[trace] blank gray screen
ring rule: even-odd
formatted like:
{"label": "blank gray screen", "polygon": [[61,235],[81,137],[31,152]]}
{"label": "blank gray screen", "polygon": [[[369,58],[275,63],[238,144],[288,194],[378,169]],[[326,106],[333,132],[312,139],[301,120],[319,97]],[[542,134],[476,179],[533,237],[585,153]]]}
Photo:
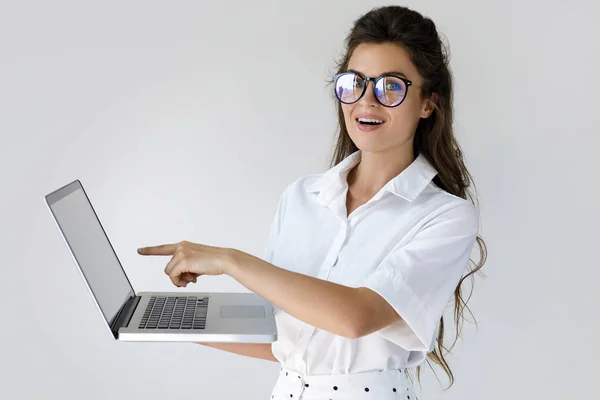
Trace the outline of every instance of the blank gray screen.
{"label": "blank gray screen", "polygon": [[121,266],[85,193],[77,181],[46,197],[50,208],[84,274],[87,281],[108,323],[110,323],[127,298],[134,294],[131,286],[123,271]]}

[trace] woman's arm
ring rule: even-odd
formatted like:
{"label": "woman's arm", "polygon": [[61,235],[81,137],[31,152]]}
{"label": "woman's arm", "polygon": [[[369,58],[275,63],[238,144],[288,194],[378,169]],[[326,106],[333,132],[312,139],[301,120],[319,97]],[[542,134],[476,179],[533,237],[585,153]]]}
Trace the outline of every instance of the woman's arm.
{"label": "woman's arm", "polygon": [[281,268],[252,255],[236,249],[228,249],[225,258],[223,270],[225,274],[229,275],[252,292],[304,323],[331,333],[349,338],[357,338],[363,329],[366,312],[377,308],[369,303],[373,297],[365,297],[362,290]]}
{"label": "woman's arm", "polygon": [[270,361],[279,362],[273,355],[270,343],[263,344],[261,343],[219,343],[195,342],[198,344],[219,349],[233,353],[250,357],[268,360]]}

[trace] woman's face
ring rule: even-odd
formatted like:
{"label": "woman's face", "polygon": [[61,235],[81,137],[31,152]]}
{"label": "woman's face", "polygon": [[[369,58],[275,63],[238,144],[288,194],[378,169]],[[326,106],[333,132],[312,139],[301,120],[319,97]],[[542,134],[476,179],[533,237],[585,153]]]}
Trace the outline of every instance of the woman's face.
{"label": "woman's face", "polygon": [[[358,101],[352,104],[341,104],[347,129],[352,140],[360,150],[374,152],[406,147],[412,151],[412,144],[415,131],[420,118],[427,118],[431,113],[433,108],[431,102],[421,98],[420,93],[421,77],[412,63],[406,50],[399,46],[391,43],[385,44],[362,44],[357,47],[349,60],[348,69],[358,72],[364,77],[376,78],[388,72],[401,73],[414,84],[408,87],[405,99],[397,107],[387,107],[380,104],[373,93],[373,82],[369,81],[364,94]],[[375,126],[362,124],[357,120],[362,117],[383,121],[383,123]]]}

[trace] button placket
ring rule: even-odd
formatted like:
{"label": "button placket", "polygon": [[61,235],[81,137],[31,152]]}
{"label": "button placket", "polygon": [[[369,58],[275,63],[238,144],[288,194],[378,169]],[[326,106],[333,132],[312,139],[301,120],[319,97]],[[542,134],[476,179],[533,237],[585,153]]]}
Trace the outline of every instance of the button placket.
{"label": "button placket", "polygon": [[330,253],[327,258],[327,261],[325,265],[327,265],[325,280],[329,279],[331,272],[332,268],[336,265],[337,262],[342,249],[347,238],[347,229],[345,223],[341,229],[341,230],[332,246]]}
{"label": "button placket", "polygon": [[[337,261],[340,252],[347,238],[347,224],[343,220],[343,224],[339,233],[331,247],[330,251],[327,255],[319,273],[319,278],[325,280],[329,279],[330,274],[333,267]],[[305,354],[312,338],[317,328],[311,326],[310,329],[302,333],[303,339],[302,350],[302,354]],[[332,257],[334,261],[331,261]],[[300,343],[296,344],[300,346]]]}
{"label": "button placket", "polygon": [[337,259],[346,239],[346,228],[342,226],[342,229],[335,238],[332,243],[330,249],[325,258],[322,264],[317,277],[320,279],[327,280],[329,277],[332,267],[336,263]]}
{"label": "button placket", "polygon": [[341,242],[338,246],[337,248],[336,255],[331,266],[331,268],[335,267],[338,261],[341,252],[343,248],[344,247],[348,237],[348,223],[344,222],[339,235],[341,238]]}

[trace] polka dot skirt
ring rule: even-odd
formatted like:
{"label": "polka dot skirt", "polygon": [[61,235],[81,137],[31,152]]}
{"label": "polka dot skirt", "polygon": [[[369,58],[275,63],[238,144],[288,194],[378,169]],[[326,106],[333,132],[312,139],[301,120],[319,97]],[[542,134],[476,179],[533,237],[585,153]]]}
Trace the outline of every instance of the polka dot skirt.
{"label": "polka dot skirt", "polygon": [[361,373],[334,375],[312,375],[306,376],[286,368],[282,367],[270,397],[271,400],[359,400],[367,399],[376,400],[419,400],[412,390],[412,386],[404,369],[389,370]]}

